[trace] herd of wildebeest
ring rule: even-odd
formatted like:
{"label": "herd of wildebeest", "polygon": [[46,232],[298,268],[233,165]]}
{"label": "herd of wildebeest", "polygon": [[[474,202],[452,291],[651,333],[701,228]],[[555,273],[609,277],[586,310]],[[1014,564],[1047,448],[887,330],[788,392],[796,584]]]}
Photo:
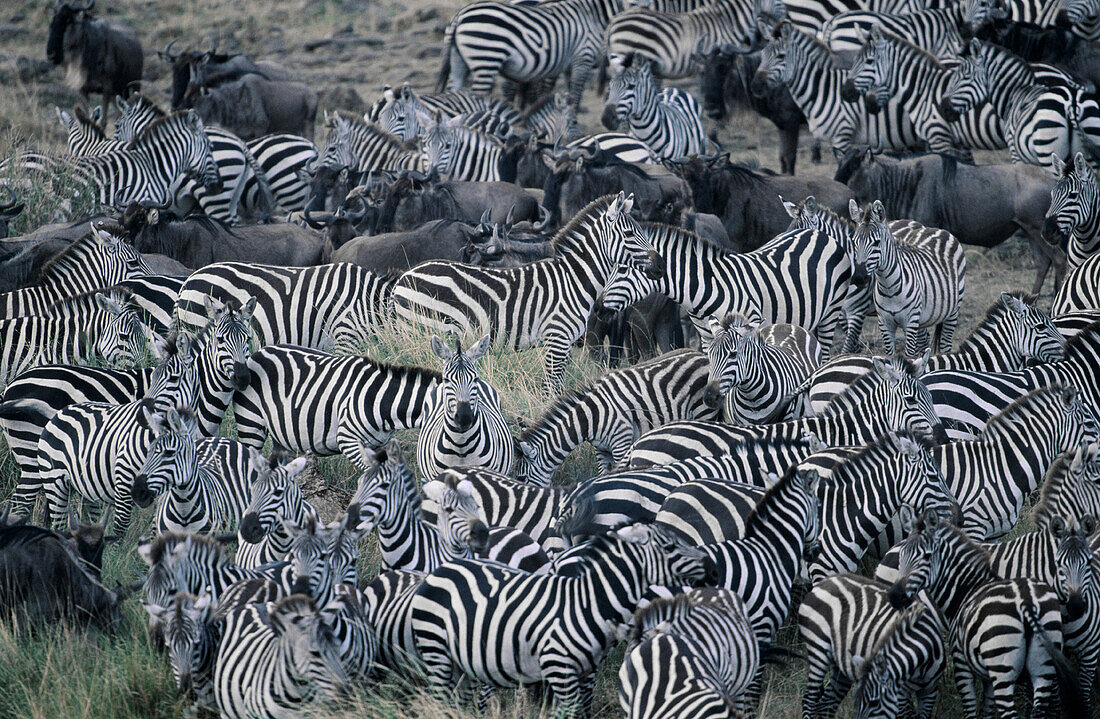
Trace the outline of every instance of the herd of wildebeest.
{"label": "herd of wildebeest", "polygon": [[[1097,711],[1092,695],[1100,649],[1100,201],[1095,165],[1100,159],[1100,2],[1093,0],[476,0],[458,10],[442,35],[442,67],[434,93],[386,85],[365,113],[322,107],[323,142],[314,143],[319,95],[280,63],[171,42],[157,55],[169,67],[170,99],[160,103],[143,77],[144,51],[136,32],[82,4],[59,0],[47,32],[46,57],[95,108],[57,109],[68,151],[21,146],[0,163],[0,237],[21,223],[31,196],[91,200],[98,212],[0,239],[0,424],[17,477],[0,521],[0,619],[38,631],[58,621],[117,633],[122,602],[137,594],[188,710],[235,717],[293,717],[370,695],[378,678],[482,710],[503,690],[526,691],[552,715],[590,716],[598,670],[624,641],[617,699],[628,718],[760,716],[766,665],[806,667],[801,716],[831,717],[850,692],[855,717],[946,716],[949,685],[965,716],[1083,716]],[[967,289],[967,246],[991,247],[1025,237],[1037,270],[1031,294],[1006,286],[964,338],[955,339]],[[485,370],[539,347],[546,410],[538,417],[507,416]],[[732,162],[706,124],[752,122],[753,111],[779,128],[781,174]],[[357,486],[346,508],[316,507],[302,496],[308,456],[345,456]],[[794,176],[801,127],[838,162],[834,180]],[[131,585],[103,581],[103,554],[135,546],[148,571]],[[589,75],[596,75],[605,129],[591,133],[578,118]],[[394,364],[372,356],[389,342],[424,350],[433,367]],[[601,368],[587,385],[565,379],[580,352]],[[973,150],[1007,150],[1006,162],[974,164]],[[1054,266],[1052,301],[1038,300]],[[701,104],[682,81],[698,77]],[[567,463],[582,444],[594,454]]]}

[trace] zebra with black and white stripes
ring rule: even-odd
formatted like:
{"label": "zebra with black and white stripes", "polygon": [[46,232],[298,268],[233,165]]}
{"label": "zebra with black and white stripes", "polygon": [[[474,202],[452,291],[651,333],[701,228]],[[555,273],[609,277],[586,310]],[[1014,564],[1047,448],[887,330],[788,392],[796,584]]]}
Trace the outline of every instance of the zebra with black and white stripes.
{"label": "zebra with black and white stripes", "polygon": [[[260,576],[258,572],[243,568],[229,559],[222,544],[213,537],[195,533],[167,532],[150,539],[141,539],[137,546],[138,554],[150,569],[142,583],[147,602],[167,607],[178,593],[208,594],[215,605],[224,590],[240,580]],[[150,630],[154,637],[161,631],[157,619],[151,617]]]}
{"label": "zebra with black and white stripes", "polygon": [[[938,694],[938,685],[946,664],[946,652],[942,637],[946,627],[936,611],[917,602],[907,610],[897,611],[888,598],[889,585],[854,574],[844,574],[819,580],[803,598],[798,610],[798,624],[809,667],[802,707],[805,716],[823,716],[834,712],[853,684],[857,682],[856,704],[898,715],[915,693],[918,719],[931,719]],[[834,686],[825,687],[830,678]]]}
{"label": "zebra with black and white stripes", "polygon": [[553,237],[554,257],[520,267],[498,269],[440,261],[425,262],[401,275],[393,289],[394,305],[399,324],[416,328],[425,327],[439,333],[455,330],[461,337],[491,334],[496,345],[521,349],[541,344],[545,350],[545,395],[560,395],[564,368],[571,347],[582,335],[598,297],[618,265],[634,265],[651,274],[659,272],[664,263],[647,238],[649,234],[630,214],[635,199],[620,192],[618,196],[604,196],[590,203]]}
{"label": "zebra with black and white stripes", "polygon": [[190,707],[196,711],[200,710],[217,711],[217,706],[214,696],[214,660],[221,635],[221,626],[214,621],[215,606],[208,592],[198,596],[185,592],[177,592],[167,605],[161,605],[149,600],[143,605],[150,617],[150,626],[157,625],[163,628],[163,639],[178,691],[184,695],[194,695]]}
{"label": "zebra with black and white stripes", "polygon": [[1056,294],[1052,304],[1052,314],[1056,317],[1078,311],[1100,311],[1100,252],[1087,259],[1079,266],[1069,273]]}
{"label": "zebra with black and white stripes", "polygon": [[671,160],[707,152],[711,145],[702,126],[701,109],[696,99],[687,92],[674,88],[658,89],[648,60],[640,55],[634,55],[622,72],[611,80],[603,117],[603,124],[610,130],[616,130],[620,124],[625,123],[629,133],[650,148],[655,158]]}
{"label": "zebra with black and white stripes", "polygon": [[111,504],[115,510],[114,526],[120,534],[128,528],[132,509],[131,491],[133,480],[153,439],[151,430],[144,425],[144,410],[151,404],[154,409],[183,406],[193,407],[198,394],[197,348],[184,336],[176,339],[175,352],[160,374],[157,381],[142,399],[127,404],[83,403],[68,406],[58,412],[47,423],[38,442],[39,477],[47,498],[46,521],[60,521],[68,516],[69,497],[73,491],[89,500]]}
{"label": "zebra with black and white stripes", "polygon": [[871,113],[864,106],[842,101],[842,88],[847,78],[847,71],[836,63],[830,50],[814,36],[795,28],[790,21],[781,21],[772,32],[770,41],[763,51],[761,62],[752,80],[752,86],[758,90],[786,85],[795,103],[802,110],[813,137],[830,143],[839,158],[865,144],[876,151],[903,151],[917,145],[919,140],[909,116],[899,104],[892,101],[881,112]]}
{"label": "zebra with black and white stripes", "polygon": [[469,129],[485,132],[503,141],[519,131],[525,118],[509,103],[496,99],[464,93],[415,94],[406,82],[399,96],[387,85],[382,96],[365,115],[366,119],[407,142],[422,136],[425,128],[422,120],[438,114],[444,119],[461,118],[460,123]]}
{"label": "zebra with black and white stripes", "polygon": [[489,95],[498,75],[517,83],[549,81],[569,71],[568,93],[570,105],[578,107],[587,78],[603,50],[605,29],[613,16],[622,9],[618,0],[564,0],[550,4],[530,3],[510,3],[481,0],[464,7],[456,13],[446,29],[443,44],[443,61],[437,90],[459,91],[469,78],[472,92],[479,95]]}
{"label": "zebra with black and white stripes", "polygon": [[470,680],[494,686],[514,686],[543,680],[549,685],[553,713],[581,716],[590,708],[597,666],[617,640],[617,628],[629,621],[646,588],[652,584],[679,585],[712,577],[714,568],[699,549],[692,548],[660,530],[641,525],[631,525],[593,539],[568,575],[532,575],[494,564],[467,560],[444,564],[433,571],[419,588],[412,601],[412,632],[432,688],[437,691],[457,690],[460,701],[469,696]]}
{"label": "zebra with black and white stripes", "polygon": [[326,456],[342,453],[360,467],[369,466],[372,458],[367,450],[384,445],[395,430],[416,428],[420,424],[427,398],[440,379],[440,373],[429,369],[380,363],[364,357],[338,356],[289,345],[274,345],[256,351],[248,360],[249,380],[247,386],[236,393],[233,406],[239,440],[258,449],[263,447],[269,434],[279,446],[291,451]]}
{"label": "zebra with black and white stripes", "polygon": [[688,593],[657,599],[636,613],[631,622],[627,642],[627,652],[619,672],[619,703],[628,719],[655,719],[659,717],[726,717],[731,709],[744,709],[743,694],[756,677],[762,662],[760,645],[750,626],[743,603],[738,595],[728,590],[694,590]]}
{"label": "zebra with black and white stripes", "polygon": [[523,430],[518,441],[520,456],[515,475],[519,481],[541,486],[548,486],[554,473],[578,445],[587,441],[593,446],[604,474],[621,463],[630,447],[642,434],[667,423],[683,419],[717,419],[717,409],[706,402],[710,363],[706,355],[692,350],[677,350],[628,368],[613,370],[585,389],[564,394],[534,423]]}
{"label": "zebra with black and white stripes", "polygon": [[463,353],[460,339],[456,337],[453,351],[436,336],[431,337],[432,352],[444,362],[440,381],[430,393],[423,411],[416,451],[417,466],[423,476],[432,477],[449,468],[481,467],[508,474],[513,466],[515,443],[501,409],[499,393],[480,377],[476,364],[489,350],[490,336],[486,335],[476,344]]}
{"label": "zebra with black and white stripes", "polygon": [[507,151],[502,143],[495,136],[467,127],[460,116],[446,120],[437,116],[427,123],[420,141],[422,160],[427,171],[436,171],[447,179],[455,181],[475,181],[479,182],[514,181],[516,176],[514,153]]}
{"label": "zebra with black and white stripes", "polygon": [[78,156],[99,154],[118,149],[123,145],[117,138],[113,140],[107,137],[104,126],[101,122],[101,108],[94,108],[89,116],[81,106],[76,106],[71,114],[55,106],[55,111],[61,124],[66,130],[66,144],[70,155]]}
{"label": "zebra with black and white stripes", "polygon": [[177,303],[176,316],[182,327],[195,327],[207,322],[209,298],[234,307],[244,308],[251,300],[255,308],[248,313],[259,347],[283,344],[320,349],[327,348],[354,335],[354,331],[378,327],[388,312],[389,294],[394,280],[350,263],[339,263],[308,267],[288,267],[241,262],[223,262],[209,265],[191,274],[182,286]]}
{"label": "zebra with black and white stripes", "polygon": [[885,354],[894,355],[896,333],[900,328],[905,338],[905,354],[913,358],[926,348],[928,335],[931,331],[933,348],[937,353],[950,351],[965,288],[965,257],[958,239],[943,230],[926,227],[926,234],[936,236],[923,242],[898,243],[887,222],[881,201],[875,201],[863,212],[853,198],[850,202],[850,212],[855,226],[850,241],[853,269],[853,283],[867,282],[874,276],[873,298],[881,329]]}
{"label": "zebra with black and white stripes", "polygon": [[1056,515],[1072,523],[1079,521],[1087,515],[1100,516],[1100,443],[1082,443],[1075,451],[1066,453],[1053,463],[1042,481],[1040,496],[1031,513],[1031,519],[1036,527],[1042,529],[1047,527]]}
{"label": "zebra with black and white stripes", "polygon": [[108,221],[98,221],[89,224],[89,232],[52,257],[40,270],[38,281],[32,286],[0,294],[0,318],[47,314],[49,306],[71,297],[110,287],[132,277],[152,273],[142,256],[125,237],[123,228]]}
{"label": "zebra with black and white stripes", "polygon": [[326,141],[314,163],[306,168],[313,173],[323,167],[338,171],[346,168],[359,177],[365,177],[369,171],[386,170],[425,170],[425,158],[415,143],[406,143],[396,136],[354,114],[337,111],[331,114],[325,112],[325,124],[328,131]]}
{"label": "zebra with black and white stripes", "polygon": [[804,407],[801,396],[794,393],[815,368],[805,357],[766,343],[758,330],[753,329],[740,336],[729,367],[730,381],[724,404],[724,417],[727,422],[739,425],[760,425],[804,416]]}
{"label": "zebra with black and white stripes", "polygon": [[222,639],[216,656],[214,677],[216,702],[221,715],[230,719],[279,719],[300,713],[304,707],[324,704],[348,691],[349,679],[343,664],[330,619],[305,595],[293,595],[275,603],[248,605],[233,610],[226,615]]}
{"label": "zebra with black and white stripes", "polygon": [[146,339],[145,330],[136,311],[124,293],[118,290],[94,291],[67,298],[48,306],[42,316],[22,316],[0,321],[0,383],[6,385],[21,372],[38,365],[53,363],[89,364],[99,360],[111,368],[122,368],[133,364],[143,355]]}
{"label": "zebra with black and white stripes", "polygon": [[1043,235],[1046,240],[1066,247],[1067,269],[1074,270],[1095,255],[1100,254],[1100,188],[1097,184],[1095,172],[1082,153],[1077,152],[1071,164],[1054,155],[1050,161],[1056,180],[1051,190],[1051,203],[1044,220]]}
{"label": "zebra with black and white stripes", "polygon": [[152,331],[159,334],[167,334],[175,328],[175,308],[179,294],[186,277],[150,274],[137,274],[114,283],[114,286],[130,293],[130,301],[138,310],[142,317],[143,323]]}
{"label": "zebra with black and white stripes", "polygon": [[305,457],[298,457],[284,463],[275,453],[267,460],[255,449],[250,454],[252,473],[249,502],[243,513],[238,531],[237,563],[247,569],[254,569],[270,563],[283,561],[290,549],[292,538],[286,529],[285,520],[304,524],[307,516],[316,516],[316,509],[302,497],[301,489],[294,478],[306,468]]}

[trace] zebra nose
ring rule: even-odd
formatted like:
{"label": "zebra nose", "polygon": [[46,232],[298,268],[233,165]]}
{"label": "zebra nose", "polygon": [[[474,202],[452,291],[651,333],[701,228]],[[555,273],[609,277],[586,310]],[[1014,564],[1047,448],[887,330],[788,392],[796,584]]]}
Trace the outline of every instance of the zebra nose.
{"label": "zebra nose", "polygon": [[892,606],[897,609],[902,609],[909,605],[910,601],[909,594],[905,586],[904,580],[900,580],[892,585],[888,593],[888,598]]}
{"label": "zebra nose", "polygon": [[1041,228],[1041,236],[1044,241],[1053,246],[1060,246],[1065,244],[1066,235],[1059,226],[1055,216],[1049,216],[1044,219]]}
{"label": "zebra nose", "polygon": [[471,528],[470,540],[472,549],[479,554],[486,550],[489,538],[489,529],[482,521],[476,521]]}
{"label": "zebra nose", "polygon": [[474,416],[470,401],[463,401],[458,403],[456,411],[455,420],[457,427],[461,430],[467,430],[471,428],[474,422]]}
{"label": "zebra nose", "polygon": [[308,576],[297,576],[294,581],[291,588],[291,594],[301,594],[311,596],[311,584]]}
{"label": "zebra nose", "polygon": [[1077,620],[1085,613],[1086,605],[1083,595],[1080,591],[1075,591],[1069,595],[1066,605],[1066,617],[1071,621]]}
{"label": "zebra nose", "polygon": [[251,378],[251,374],[246,363],[242,362],[236,362],[233,368],[233,382],[235,390],[242,391],[246,389]]}
{"label": "zebra nose", "polygon": [[960,115],[954,108],[949,101],[945,99],[940,103],[939,108],[942,117],[949,123],[957,121]]}
{"label": "zebra nose", "polygon": [[1068,11],[1066,9],[1062,9],[1056,14],[1055,23],[1056,26],[1064,29],[1070,27],[1072,24]]}
{"label": "zebra nose", "polygon": [[659,279],[664,276],[666,266],[664,258],[660,254],[650,249],[647,253],[647,266],[645,269],[645,275],[651,279]]}
{"label": "zebra nose", "polygon": [[255,512],[246,514],[242,520],[239,530],[240,537],[247,542],[254,544],[261,541],[265,533],[257,515]]}
{"label": "zebra nose", "polygon": [[849,79],[843,83],[841,90],[841,97],[845,102],[854,103],[859,99],[860,94],[856,88],[854,81],[855,80]]}
{"label": "zebra nose", "polygon": [[615,103],[607,103],[601,116],[601,122],[606,129],[613,131],[617,129],[619,125],[619,120],[617,111],[617,107]]}
{"label": "zebra nose", "polygon": [[935,424],[932,430],[932,436],[934,444],[938,445],[945,444],[949,441],[949,438],[942,422]]}
{"label": "zebra nose", "polygon": [[136,505],[142,508],[147,508],[152,504],[153,496],[148,488],[146,475],[140,474],[134,478],[131,491],[131,496]]}
{"label": "zebra nose", "polygon": [[718,407],[721,402],[722,394],[717,383],[711,382],[713,383],[708,384],[704,392],[703,397],[704,404],[709,408],[714,409]]}

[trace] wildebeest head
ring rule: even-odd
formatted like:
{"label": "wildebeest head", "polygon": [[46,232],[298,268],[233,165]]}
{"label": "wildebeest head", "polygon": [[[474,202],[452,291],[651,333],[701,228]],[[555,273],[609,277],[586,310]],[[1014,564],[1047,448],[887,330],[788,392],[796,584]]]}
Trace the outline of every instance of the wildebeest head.
{"label": "wildebeest head", "polygon": [[1078,152],[1075,156],[1072,164],[1065,163],[1055,154],[1051,154],[1051,166],[1056,180],[1051,190],[1051,202],[1042,226],[1042,236],[1048,243],[1065,248],[1071,237],[1093,234],[1097,218],[1097,206],[1100,202],[1100,195],[1095,172],[1082,153]]}
{"label": "wildebeest head", "polygon": [[47,58],[53,65],[61,65],[68,58],[70,62],[80,55],[80,50],[84,42],[87,22],[92,19],[91,12],[95,4],[95,0],[89,0],[86,5],[64,2],[58,2],[49,27],[47,45]]}
{"label": "wildebeest head", "polygon": [[184,98],[191,84],[201,87],[205,86],[205,72],[207,64],[211,62],[225,62],[230,56],[216,53],[216,44],[212,41],[210,50],[205,52],[193,49],[173,54],[172,48],[178,40],[172,40],[162,51],[158,51],[159,58],[170,66],[170,71],[172,80],[171,107],[176,110],[182,106]]}
{"label": "wildebeest head", "polygon": [[886,106],[893,94],[892,78],[895,73],[896,54],[879,26],[873,24],[849,72],[840,92],[844,102],[855,102],[864,97],[867,110],[872,113],[876,113]]}
{"label": "wildebeest head", "polygon": [[988,67],[985,55],[982,51],[982,44],[976,39],[971,39],[958,56],[958,64],[950,70],[948,85],[944,88],[939,104],[939,110],[944,119],[954,123],[963,114],[988,100],[991,89]]}

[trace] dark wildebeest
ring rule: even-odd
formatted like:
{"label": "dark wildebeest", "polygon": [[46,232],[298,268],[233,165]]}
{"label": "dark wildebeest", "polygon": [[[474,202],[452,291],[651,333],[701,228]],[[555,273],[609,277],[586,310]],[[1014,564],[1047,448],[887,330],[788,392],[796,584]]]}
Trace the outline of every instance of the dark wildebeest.
{"label": "dark wildebeest", "polygon": [[295,134],[309,139],[313,139],[318,100],[317,94],[305,84],[288,81],[273,81],[256,74],[248,74],[234,81],[210,89],[191,83],[182,99],[182,108],[194,108],[205,122],[218,124],[246,140],[278,132]]}
{"label": "dark wildebeest", "polygon": [[215,87],[238,79],[248,74],[257,74],[269,80],[284,81],[291,79],[289,72],[282,66],[277,63],[266,61],[255,62],[240,53],[231,54],[217,53],[216,44],[212,43],[210,51],[190,50],[175,54],[170,51],[176,41],[172,40],[158,56],[171,67],[172,85],[171,107],[175,110],[180,108],[188,86],[193,82],[201,87]]}
{"label": "dark wildebeest", "polygon": [[55,65],[65,64],[68,85],[83,95],[86,103],[91,93],[102,93],[102,117],[106,120],[109,106],[116,95],[126,97],[140,85],[143,68],[143,54],[140,42],[132,30],[121,25],[91,16],[96,0],[90,0],[86,6],[59,1],[50,24],[46,51],[48,60]]}
{"label": "dark wildebeest", "polygon": [[[495,182],[439,181],[437,177],[418,182],[412,173],[404,173],[392,182],[385,194],[374,231],[379,232],[411,230],[429,221],[440,219],[452,219],[470,223],[484,221],[484,214],[489,212],[489,222],[500,223],[510,219],[515,222],[547,220],[546,213],[532,195],[513,183]],[[371,191],[369,184],[364,188],[367,193]],[[354,189],[350,196],[358,195]]]}
{"label": "dark wildebeest", "polygon": [[24,203],[18,201],[16,194],[10,187],[4,186],[3,190],[7,196],[7,200],[0,200],[0,239],[7,238],[9,231],[9,224],[21,214],[24,209]]}
{"label": "dark wildebeest", "polygon": [[323,241],[320,234],[309,228],[286,222],[228,227],[205,216],[178,218],[163,208],[142,206],[135,203],[129,206],[120,221],[138,250],[143,253],[162,253],[193,270],[217,262],[263,262],[267,264],[290,266],[310,266],[323,263]]}
{"label": "dark wildebeest", "polygon": [[327,260],[331,262],[350,262],[381,274],[398,274],[429,260],[444,260],[482,264],[489,263],[493,259],[482,254],[490,252],[487,243],[491,237],[491,230],[482,225],[474,226],[454,220],[436,220],[410,231],[356,237],[341,246],[333,248]]}
{"label": "dark wildebeest", "polygon": [[786,230],[790,223],[790,218],[779,197],[802,199],[813,194],[820,204],[839,213],[847,213],[847,206],[852,194],[843,184],[825,179],[817,180],[780,175],[764,170],[755,170],[743,165],[731,163],[727,154],[702,158],[696,157],[669,161],[665,164],[684,179],[690,187],[696,211],[716,215],[724,224],[732,247],[743,253],[755,249]]}
{"label": "dark wildebeest", "polygon": [[1100,45],[1077,36],[1070,29],[1052,26],[1042,26],[1031,23],[1003,20],[985,26],[976,34],[980,39],[1000,45],[1029,62],[1042,62],[1056,65],[1096,87],[1100,85]]}
{"label": "dark wildebeest", "polygon": [[119,606],[125,595],[124,590],[112,591],[103,586],[94,572],[84,562],[64,535],[49,529],[20,523],[8,524],[0,527],[0,616],[6,618],[15,615],[18,621],[54,623],[63,620],[72,620],[81,623],[93,622],[104,628],[114,629],[120,621]]}
{"label": "dark wildebeest", "polygon": [[580,148],[562,152],[556,159],[554,167],[544,186],[543,206],[550,212],[549,226],[559,226],[597,198],[610,194],[624,192],[635,196],[634,207],[641,211],[642,220],[678,224],[681,212],[690,204],[690,190],[683,180],[661,169],[651,173],[642,168],[623,161],[614,155],[594,148],[590,151]]}
{"label": "dark wildebeest", "polygon": [[[716,46],[706,55],[700,54],[699,61],[703,68],[701,83],[704,110],[707,116],[718,121],[726,119],[730,103],[753,110],[776,125],[780,138],[779,157],[781,172],[794,175],[800,130],[806,123],[805,117],[785,86],[764,89],[759,96],[750,90],[752,79],[760,63],[761,53],[741,54],[734,45]],[[821,161],[820,143],[815,139],[812,148],[812,160],[816,163]]]}
{"label": "dark wildebeest", "polygon": [[835,179],[847,183],[858,202],[865,203],[880,199],[890,219],[912,219],[925,225],[948,230],[963,243],[985,247],[995,246],[1022,230],[1027,236],[1038,268],[1032,293],[1039,294],[1051,264],[1055,265],[1056,286],[1060,285],[1065,269],[1065,253],[1042,240],[1041,230],[1050,201],[1050,191],[1054,180],[1046,168],[1022,164],[972,165],[946,155],[928,154],[900,160],[878,155],[866,149],[852,151],[841,160]]}

